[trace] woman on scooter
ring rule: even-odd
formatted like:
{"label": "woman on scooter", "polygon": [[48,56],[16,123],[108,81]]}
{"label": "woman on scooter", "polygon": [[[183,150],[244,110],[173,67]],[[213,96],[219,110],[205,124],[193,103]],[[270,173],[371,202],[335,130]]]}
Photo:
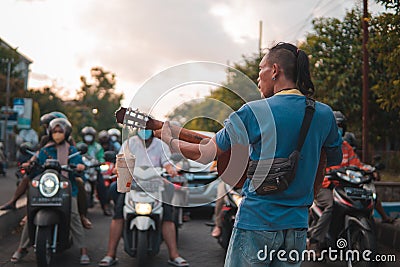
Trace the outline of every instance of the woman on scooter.
{"label": "woman on scooter", "polygon": [[[63,118],[58,118],[51,121],[49,125],[49,140],[45,146],[40,151],[38,157],[38,162],[40,166],[44,164],[47,159],[58,159],[61,165],[72,164],[76,164],[76,170],[81,171],[85,169],[85,166],[83,165],[81,156],[77,155],[68,160],[68,156],[77,152],[76,148],[68,143],[67,140],[72,131],[72,127],[69,121]],[[79,245],[81,252],[80,263],[83,265],[89,264],[90,260],[87,254],[87,249],[85,243],[85,236],[79,213],[78,214],[77,198],[78,190],[74,174],[63,173],[64,176],[69,176],[72,187],[71,220],[70,229],[71,227],[71,233],[75,244]],[[28,252],[27,248],[30,242],[28,237],[27,224],[25,224],[22,234],[18,250],[14,253],[11,259],[11,262],[18,262]]]}

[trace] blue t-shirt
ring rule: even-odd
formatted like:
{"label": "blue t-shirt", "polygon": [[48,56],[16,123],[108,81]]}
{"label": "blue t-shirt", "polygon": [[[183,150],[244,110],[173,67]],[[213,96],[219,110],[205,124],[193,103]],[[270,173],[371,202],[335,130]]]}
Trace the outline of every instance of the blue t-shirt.
{"label": "blue t-shirt", "polygon": [[[56,146],[51,146],[47,147],[43,147],[40,151],[38,157],[38,161],[41,166],[45,163],[46,159],[52,158],[53,159],[57,159],[57,151]],[[69,175],[69,179],[71,183],[72,191],[72,197],[76,197],[78,193],[78,189],[74,175],[70,173]],[[68,163],[77,165],[78,164],[83,164],[82,158],[81,155],[77,155],[69,159]],[[74,146],[70,146],[69,151],[69,155],[73,154],[77,152],[77,150]]]}
{"label": "blue t-shirt", "polygon": [[[336,122],[331,107],[316,101],[316,109],[299,158],[298,167],[295,178],[287,190],[274,194],[261,196],[256,193],[251,181],[247,179],[243,187],[243,199],[239,208],[235,226],[242,229],[253,230],[263,230],[274,231],[295,228],[308,228],[308,209],[313,200],[313,186],[322,148],[326,149],[328,166],[340,164],[342,158],[341,149],[342,140],[338,133]],[[260,160],[276,158],[287,158],[296,148],[302,122],[305,112],[305,96],[293,94],[280,94],[269,98],[250,102],[244,105],[237,111],[232,113],[225,122],[225,127],[217,133],[216,140],[218,147],[224,151],[228,149],[234,144],[250,145],[250,160]]]}

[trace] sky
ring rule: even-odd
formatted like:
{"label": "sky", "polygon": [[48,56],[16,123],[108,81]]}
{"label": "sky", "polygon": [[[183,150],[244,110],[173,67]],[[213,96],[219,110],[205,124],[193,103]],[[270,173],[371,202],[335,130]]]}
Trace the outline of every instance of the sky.
{"label": "sky", "polygon": [[[30,74],[29,87],[55,86],[60,94],[71,97],[80,86],[80,76],[89,77],[91,67],[98,66],[117,75],[117,91],[124,92],[126,98],[123,102],[128,103],[140,86],[151,77],[169,67],[187,62],[200,61],[207,61],[225,64],[240,61],[242,56],[258,52],[259,40],[259,21],[263,21],[262,36],[262,47],[266,48],[279,41],[285,41],[295,43],[305,38],[305,34],[312,30],[312,19],[321,16],[342,18],[346,11],[357,5],[361,5],[362,1],[344,0],[246,0],[141,0],[0,0],[0,37],[33,61]],[[384,10],[370,0],[369,9],[374,12]]]}

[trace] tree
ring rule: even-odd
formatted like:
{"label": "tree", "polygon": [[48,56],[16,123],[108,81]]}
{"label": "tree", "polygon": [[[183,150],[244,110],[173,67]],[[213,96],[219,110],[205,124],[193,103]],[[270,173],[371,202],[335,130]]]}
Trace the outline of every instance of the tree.
{"label": "tree", "polygon": [[[22,73],[16,67],[20,59],[16,49],[11,49],[4,47],[0,46],[0,95],[5,96],[6,94],[7,79],[8,65],[8,61],[11,61],[10,76],[10,101],[14,97],[21,94],[24,90],[24,86],[22,76],[21,78]],[[6,103],[6,97],[0,97],[0,106],[4,106]],[[9,103],[10,105],[13,103]]]}
{"label": "tree", "polygon": [[[243,62],[234,63],[232,68],[227,68],[227,80],[222,86],[212,91],[206,99],[201,101],[192,101],[187,103],[176,109],[168,116],[170,120],[177,120],[184,124],[184,127],[196,130],[202,130],[215,132],[222,128],[222,123],[228,116],[232,110],[237,110],[246,102],[260,98],[260,94],[256,87],[258,77],[259,65],[261,58],[259,54],[255,54],[249,57],[243,56]],[[244,79],[239,73],[240,72],[246,75],[249,79]],[[226,108],[221,108],[222,105],[218,102],[224,103]],[[249,80],[253,81],[251,84]],[[199,115],[203,117],[198,118]]]}
{"label": "tree", "polygon": [[381,4],[385,6],[388,9],[394,9],[398,14],[400,10],[400,1],[398,0],[376,0],[376,2]]}
{"label": "tree", "polygon": [[[310,62],[312,74],[316,88],[316,98],[328,104],[337,110],[341,110],[347,117],[350,130],[355,132],[357,136],[361,136],[362,110],[362,51],[361,47],[362,41],[361,21],[362,15],[360,10],[354,9],[347,13],[343,21],[335,18],[320,18],[313,21],[315,32],[307,35],[306,40],[300,47],[310,55]],[[390,26],[384,28],[384,24],[389,20],[384,14],[371,20],[371,28],[369,44],[370,56],[370,74],[369,81],[372,91],[369,98],[370,112],[370,127],[369,138],[373,143],[382,145],[387,141],[387,137],[391,138],[389,144],[396,144],[396,139],[392,138],[397,135],[400,124],[398,117],[398,109],[393,109],[400,99],[392,98],[384,93],[380,94],[381,90],[388,90],[382,87],[388,85],[383,82],[394,81],[398,75],[398,66],[399,56],[396,57],[386,49],[387,39],[382,39],[381,35],[386,37],[391,36],[394,43],[389,45],[389,49],[399,44],[398,27]],[[386,22],[378,22],[382,19]],[[385,108],[390,105],[391,109]],[[393,89],[394,84],[389,88]],[[399,53],[394,49],[394,53]]]}
{"label": "tree", "polygon": [[382,108],[388,111],[395,109],[400,110],[400,57],[400,15],[386,13],[373,19],[371,23],[371,30],[370,30],[372,38],[370,39],[369,46],[371,62],[376,71],[373,78],[376,82],[371,88],[377,96],[377,102]]}
{"label": "tree", "polygon": [[33,104],[32,121],[32,128],[39,132],[43,130],[39,128],[40,123],[40,116],[50,112],[57,111],[65,113],[65,106],[61,98],[56,94],[54,89],[49,87],[43,87],[45,88],[29,89],[27,92],[23,91],[18,97],[32,98],[34,102]]}
{"label": "tree", "polygon": [[78,98],[80,109],[80,116],[85,119],[76,127],[81,128],[89,125],[94,127],[98,130],[109,129],[109,128],[118,127],[114,117],[114,111],[118,108],[123,97],[123,94],[116,93],[115,90],[116,81],[114,73],[104,70],[100,67],[95,67],[91,69],[91,74],[92,82],[88,81],[87,77],[81,76],[81,80],[82,84],[81,88],[78,92]]}

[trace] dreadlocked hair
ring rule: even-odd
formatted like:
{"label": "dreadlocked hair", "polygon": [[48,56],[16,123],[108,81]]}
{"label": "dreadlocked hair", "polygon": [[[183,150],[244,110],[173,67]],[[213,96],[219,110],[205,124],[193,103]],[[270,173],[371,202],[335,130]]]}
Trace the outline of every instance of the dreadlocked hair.
{"label": "dreadlocked hair", "polygon": [[292,80],[296,85],[299,90],[306,96],[312,96],[315,92],[313,81],[312,83],[309,67],[309,60],[305,52],[299,49],[295,46],[291,44],[281,42],[276,45],[270,49],[268,54],[267,59],[270,64],[278,64],[284,69],[286,78]]}

